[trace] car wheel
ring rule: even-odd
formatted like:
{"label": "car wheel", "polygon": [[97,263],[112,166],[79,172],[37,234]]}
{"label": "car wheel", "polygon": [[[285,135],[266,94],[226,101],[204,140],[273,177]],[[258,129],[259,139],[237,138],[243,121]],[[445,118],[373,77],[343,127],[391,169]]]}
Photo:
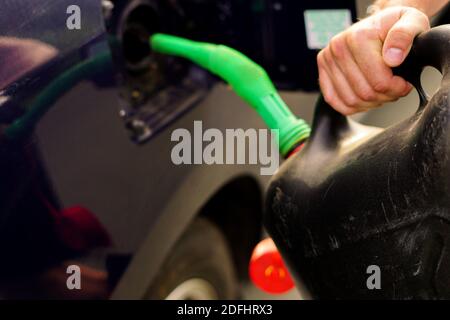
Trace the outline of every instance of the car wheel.
{"label": "car wheel", "polygon": [[238,283],[230,249],[224,236],[216,225],[204,218],[196,218],[177,242],[162,267],[158,275],[146,294],[145,299],[191,300],[235,299],[238,297]]}

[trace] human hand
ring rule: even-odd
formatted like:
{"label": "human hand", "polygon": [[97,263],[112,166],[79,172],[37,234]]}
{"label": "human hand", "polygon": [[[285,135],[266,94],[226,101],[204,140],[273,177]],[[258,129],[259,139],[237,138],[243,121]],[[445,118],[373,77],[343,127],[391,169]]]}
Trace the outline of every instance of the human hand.
{"label": "human hand", "polygon": [[320,52],[317,58],[320,86],[325,99],[334,109],[343,114],[348,115],[367,110],[377,107],[386,102],[395,100],[408,94],[412,90],[412,85],[402,78],[394,75],[391,68],[398,66],[403,62],[410,50],[415,36],[429,29],[429,19],[423,12],[411,7],[396,6],[384,9],[375,14],[356,23],[332,39],[327,47]]}

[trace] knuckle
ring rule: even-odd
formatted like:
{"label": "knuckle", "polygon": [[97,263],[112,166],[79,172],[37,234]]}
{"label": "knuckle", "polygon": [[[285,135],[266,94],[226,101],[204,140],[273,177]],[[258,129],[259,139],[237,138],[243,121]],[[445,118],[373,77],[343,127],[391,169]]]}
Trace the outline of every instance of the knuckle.
{"label": "knuckle", "polygon": [[335,57],[338,59],[342,59],[344,58],[345,50],[345,46],[346,44],[342,37],[343,36],[337,36],[333,37],[330,43],[330,48],[333,55]]}
{"label": "knuckle", "polygon": [[324,100],[334,109],[338,112],[344,115],[349,115],[353,114],[357,111],[356,110],[351,108],[344,105],[337,99],[335,94],[330,94],[329,92],[327,93],[323,93]]}
{"label": "knuckle", "polygon": [[362,44],[369,40],[373,39],[375,35],[374,36],[375,29],[367,27],[360,27],[353,29],[347,36],[347,42],[349,46],[355,50],[360,49],[361,45]]}
{"label": "knuckle", "polygon": [[412,87],[406,87],[402,92],[401,97],[407,96],[412,90]]}
{"label": "knuckle", "polygon": [[414,34],[412,34],[410,30],[409,30],[405,27],[401,26],[396,28],[392,31],[391,37],[394,42],[395,40],[395,46],[400,48],[405,49],[411,44],[414,38]]}
{"label": "knuckle", "polygon": [[338,105],[338,102],[334,94],[332,94],[329,92],[324,92],[323,95],[324,99],[328,104],[334,108]]}
{"label": "knuckle", "polygon": [[377,99],[377,95],[376,94],[372,89],[368,88],[363,88],[358,91],[358,93],[361,99],[365,101],[374,101]]}
{"label": "knuckle", "polygon": [[330,51],[329,47],[328,47],[321,51],[322,55],[323,63],[328,65],[331,66],[332,64],[332,55]]}
{"label": "knuckle", "polygon": [[420,11],[421,17],[420,19],[422,27],[426,30],[430,29],[430,21],[428,17],[425,13],[421,12]]}
{"label": "knuckle", "polygon": [[317,55],[316,59],[317,61],[318,67],[321,68],[323,67],[324,61],[323,54],[323,50],[321,50]]}
{"label": "knuckle", "polygon": [[343,37],[346,45],[350,50],[351,51],[352,51],[354,43],[354,39],[352,34],[349,29],[349,31],[344,32],[344,33]]}
{"label": "knuckle", "polygon": [[422,11],[412,7],[407,9],[408,10],[413,14],[415,18],[417,23],[421,26],[425,28],[429,28],[430,24],[430,22],[428,16]]}
{"label": "knuckle", "polygon": [[347,95],[346,97],[345,95],[344,101],[347,106],[351,108],[358,108],[359,104],[359,100],[356,96],[352,95]]}
{"label": "knuckle", "polygon": [[407,95],[412,89],[413,88],[407,85],[409,84],[405,81],[404,83],[403,81],[397,85],[396,86],[393,91],[397,93],[396,97],[402,97]]}
{"label": "knuckle", "polygon": [[361,37],[359,32],[356,32],[352,31],[351,33],[350,31],[346,37],[347,46],[348,45],[351,49],[355,49],[357,48],[360,41],[359,38]]}
{"label": "knuckle", "polygon": [[337,111],[344,115],[349,116],[356,113],[357,111],[356,109],[347,107],[341,107],[336,109]]}
{"label": "knuckle", "polygon": [[419,11],[418,16],[420,25],[425,28],[428,29],[430,26],[430,21],[427,15],[421,11]]}
{"label": "knuckle", "polygon": [[388,81],[385,79],[378,78],[377,80],[376,78],[373,84],[373,88],[375,91],[376,92],[383,93],[387,93],[388,92],[390,88],[389,87]]}

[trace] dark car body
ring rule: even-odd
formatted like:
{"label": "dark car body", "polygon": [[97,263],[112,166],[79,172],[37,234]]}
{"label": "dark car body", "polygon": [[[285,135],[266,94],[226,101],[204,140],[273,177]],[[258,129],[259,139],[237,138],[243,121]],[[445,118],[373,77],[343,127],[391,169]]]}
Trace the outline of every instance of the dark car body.
{"label": "dark car body", "polygon": [[[2,176],[9,193],[2,200],[2,248],[2,278],[4,282],[41,272],[65,259],[79,259],[103,268],[108,257],[127,254],[131,262],[120,272],[113,298],[141,298],[173,245],[196,215],[207,215],[224,229],[241,230],[243,232],[228,232],[230,244],[236,244],[235,260],[245,271],[245,263],[261,231],[261,208],[262,190],[267,178],[260,176],[258,166],[235,165],[211,166],[204,165],[176,166],[171,161],[171,132],[177,128],[192,129],[194,120],[203,120],[204,126],[220,129],[262,127],[262,123],[226,86],[209,77],[206,85],[184,86],[183,79],[190,76],[192,66],[180,63],[184,69],[175,73],[177,80],[163,80],[145,93],[151,97],[138,102],[139,108],[126,97],[131,85],[127,82],[121,45],[124,22],[123,14],[142,3],[130,1],[112,7],[100,1],[80,0],[75,3],[81,10],[81,29],[67,29],[68,8],[74,1],[58,0],[29,1],[25,0],[5,0],[0,15],[0,43],[1,123],[5,126],[22,114],[29,103],[57,76],[78,63],[101,53],[111,53],[113,64],[101,74],[81,82],[62,94],[38,124],[34,134],[25,143],[4,145],[2,149]],[[80,205],[92,211],[107,231],[114,245],[108,248],[79,253],[65,248],[54,231],[52,218],[42,201],[42,197],[57,209]],[[153,134],[143,140],[136,139],[128,114],[134,120],[138,117],[144,117]],[[164,91],[181,96],[166,109],[151,98]],[[243,209],[232,213],[222,212],[223,202],[233,202]]]}
{"label": "dark car body", "polygon": [[[89,75],[66,90],[56,93],[49,109],[37,124],[33,134],[17,143],[0,141],[0,249],[2,253],[0,284],[40,273],[64,260],[75,259],[108,271],[115,277],[112,299],[138,299],[144,296],[176,242],[196,217],[203,216],[211,220],[223,231],[232,251],[235,265],[241,279],[246,279],[248,261],[253,248],[261,236],[261,223],[263,191],[270,177],[261,175],[259,165],[174,165],[171,159],[171,132],[181,127],[193,132],[194,121],[201,120],[205,129],[264,128],[263,122],[224,83],[184,60],[155,54],[148,45],[148,37],[155,32],[164,32],[199,40],[224,43],[236,48],[263,65],[280,88],[317,90],[316,50],[306,49],[306,37],[302,30],[295,39],[290,37],[292,29],[304,30],[302,9],[349,8],[353,20],[356,16],[354,0],[337,4],[333,1],[256,1],[220,0],[214,1],[182,0],[175,1],[131,0],[102,1],[98,0],[3,0],[0,12],[0,128],[4,130],[27,110],[57,78],[88,60],[103,55],[111,60],[101,72]],[[113,243],[107,248],[92,247],[81,252],[67,247],[55,229],[55,217],[48,212],[80,205],[95,214]],[[303,99],[287,94],[287,104],[312,107],[316,95],[312,94]],[[66,24],[74,11],[67,9],[75,4],[80,9],[82,27],[72,29]],[[303,117],[310,120],[312,108],[304,108]],[[112,262],[126,256],[126,262],[117,266]]]}

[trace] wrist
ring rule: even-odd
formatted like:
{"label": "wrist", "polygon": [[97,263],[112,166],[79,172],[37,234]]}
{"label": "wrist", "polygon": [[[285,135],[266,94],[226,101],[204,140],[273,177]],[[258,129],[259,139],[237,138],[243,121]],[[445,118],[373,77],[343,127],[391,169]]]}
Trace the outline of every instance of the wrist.
{"label": "wrist", "polygon": [[367,12],[370,16],[371,15],[380,11],[387,8],[397,6],[411,7],[423,12],[430,18],[432,16],[436,13],[436,8],[430,5],[426,1],[414,0],[378,0],[368,7]]}

